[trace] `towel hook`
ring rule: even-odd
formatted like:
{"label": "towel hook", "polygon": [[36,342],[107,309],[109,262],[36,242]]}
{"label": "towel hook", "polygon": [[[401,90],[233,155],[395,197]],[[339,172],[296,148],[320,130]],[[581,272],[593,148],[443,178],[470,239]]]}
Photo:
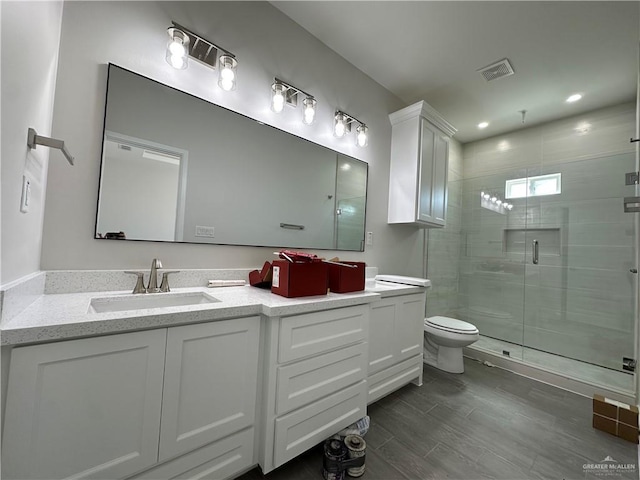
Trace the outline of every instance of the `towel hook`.
{"label": "towel hook", "polygon": [[74,165],[74,158],[67,149],[63,140],[54,139],[49,137],[40,136],[33,128],[28,128],[28,135],[27,144],[30,149],[35,149],[36,145],[40,145],[61,150],[70,165]]}

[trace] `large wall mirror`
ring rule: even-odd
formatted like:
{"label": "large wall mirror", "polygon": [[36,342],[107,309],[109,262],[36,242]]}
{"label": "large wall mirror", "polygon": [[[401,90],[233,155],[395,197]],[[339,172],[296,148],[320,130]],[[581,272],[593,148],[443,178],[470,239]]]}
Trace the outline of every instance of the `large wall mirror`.
{"label": "large wall mirror", "polygon": [[102,162],[95,236],[102,239],[138,240],[363,251],[368,167],[366,163],[331,150],[111,64],[109,68]]}

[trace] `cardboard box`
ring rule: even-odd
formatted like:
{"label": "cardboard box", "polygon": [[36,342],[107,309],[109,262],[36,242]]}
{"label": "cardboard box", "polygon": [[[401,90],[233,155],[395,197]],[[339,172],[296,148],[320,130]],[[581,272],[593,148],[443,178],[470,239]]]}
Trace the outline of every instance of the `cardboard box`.
{"label": "cardboard box", "polygon": [[633,443],[638,444],[638,407],[634,405],[628,405],[621,402],[615,401],[596,394],[593,398],[593,427],[624,439]]}
{"label": "cardboard box", "polygon": [[335,264],[328,264],[329,272],[329,291],[337,293],[344,293],[360,291],[364,290],[365,286],[365,270],[366,264],[363,262],[357,262],[341,261],[340,263],[356,266],[352,268]]}
{"label": "cardboard box", "polygon": [[320,262],[290,262],[286,260],[273,260],[272,284],[271,291],[276,294],[290,298],[306,296],[323,295],[327,295],[328,277],[328,271],[327,264]]}

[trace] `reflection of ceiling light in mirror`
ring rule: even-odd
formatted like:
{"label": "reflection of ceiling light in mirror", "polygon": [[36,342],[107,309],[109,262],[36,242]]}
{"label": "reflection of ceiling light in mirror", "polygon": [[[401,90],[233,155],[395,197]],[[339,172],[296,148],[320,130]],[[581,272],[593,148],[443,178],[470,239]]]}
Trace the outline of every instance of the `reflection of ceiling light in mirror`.
{"label": "reflection of ceiling light in mirror", "polygon": [[573,94],[566,99],[567,104],[568,103],[572,103],[578,101],[582,98],[582,95],[577,93],[575,94]]}
{"label": "reflection of ceiling light in mirror", "polygon": [[485,121],[486,122],[482,122],[477,125],[477,128],[482,129],[483,129],[489,126],[489,123]]}
{"label": "reflection of ceiling light in mirror", "polygon": [[579,134],[585,134],[589,132],[592,126],[590,123],[586,122],[581,122],[576,126],[575,131]]}
{"label": "reflection of ceiling light in mirror", "polygon": [[346,171],[350,170],[351,168],[351,164],[347,163],[345,163],[340,166],[341,170]]}
{"label": "reflection of ceiling light in mirror", "polygon": [[510,149],[511,148],[510,143],[506,140],[504,140],[499,142],[497,147],[499,151],[505,151]]}

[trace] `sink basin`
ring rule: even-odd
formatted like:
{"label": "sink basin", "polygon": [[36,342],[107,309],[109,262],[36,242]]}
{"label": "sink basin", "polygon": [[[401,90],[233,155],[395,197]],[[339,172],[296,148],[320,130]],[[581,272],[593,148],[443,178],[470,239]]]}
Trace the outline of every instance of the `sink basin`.
{"label": "sink basin", "polygon": [[188,293],[164,293],[150,294],[124,295],[105,297],[98,297],[91,299],[89,307],[89,313],[101,313],[171,307],[209,304],[221,301],[207,294],[200,292],[192,292]]}

